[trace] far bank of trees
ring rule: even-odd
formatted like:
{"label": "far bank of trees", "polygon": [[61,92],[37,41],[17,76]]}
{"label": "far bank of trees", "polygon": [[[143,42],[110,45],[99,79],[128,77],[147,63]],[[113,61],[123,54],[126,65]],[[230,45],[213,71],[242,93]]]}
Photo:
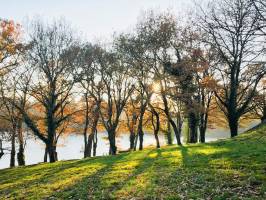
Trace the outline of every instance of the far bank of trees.
{"label": "far bank of trees", "polygon": [[[21,27],[12,21],[1,20],[0,35],[0,73],[1,111],[0,120],[1,124],[0,157],[9,150],[11,157],[10,166],[14,167],[16,154],[19,165],[25,165],[24,151],[26,138],[30,135],[40,140],[45,146],[44,161],[54,162],[58,160],[56,148],[59,138],[72,133],[84,135],[84,157],[95,156],[97,151],[98,131],[105,131],[110,146],[109,155],[118,154],[116,139],[119,132],[129,132],[130,150],[142,150],[145,131],[154,134],[157,149],[161,147],[158,134],[164,134],[169,145],[173,143],[172,132],[177,144],[204,142],[207,128],[211,126],[218,126],[224,118],[230,130],[231,137],[237,136],[239,124],[244,120],[257,118],[264,122],[266,117],[265,100],[265,81],[266,65],[265,53],[266,21],[264,16],[266,11],[264,2],[259,0],[225,0],[211,2],[207,8],[201,9],[198,17],[185,21],[177,18],[171,13],[158,13],[151,11],[144,14],[132,32],[118,34],[114,38],[111,45],[95,44],[80,40],[63,20],[47,23],[41,20],[34,20],[25,40],[21,37]],[[11,148],[7,149],[2,147],[2,140],[10,141]],[[181,134],[185,135],[185,141],[181,141]]]}

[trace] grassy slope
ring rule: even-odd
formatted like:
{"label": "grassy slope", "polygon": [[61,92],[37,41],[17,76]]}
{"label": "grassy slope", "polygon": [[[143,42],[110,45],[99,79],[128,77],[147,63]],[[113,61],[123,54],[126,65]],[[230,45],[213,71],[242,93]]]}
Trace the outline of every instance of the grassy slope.
{"label": "grassy slope", "polygon": [[127,153],[111,157],[102,157],[72,161],[64,161],[51,164],[41,164],[33,166],[0,170],[0,199],[118,199],[266,199],[266,126],[265,126],[231,140],[224,140],[212,143],[201,145],[201,144],[179,147],[173,146],[165,147],[160,150],[152,149],[148,149],[141,152]]}

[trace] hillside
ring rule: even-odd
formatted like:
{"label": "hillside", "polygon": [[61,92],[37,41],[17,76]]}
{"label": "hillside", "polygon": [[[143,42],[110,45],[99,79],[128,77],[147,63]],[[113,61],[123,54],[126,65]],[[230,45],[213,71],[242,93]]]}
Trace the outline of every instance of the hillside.
{"label": "hillside", "polygon": [[42,164],[31,166],[0,170],[0,199],[266,199],[266,126],[262,126],[257,129],[241,135],[233,139],[216,141],[212,143],[192,145],[180,147],[173,146],[165,147],[159,150],[153,149],[147,149],[140,152],[126,153],[110,157],[101,157],[81,160],[63,161],[52,164]]}

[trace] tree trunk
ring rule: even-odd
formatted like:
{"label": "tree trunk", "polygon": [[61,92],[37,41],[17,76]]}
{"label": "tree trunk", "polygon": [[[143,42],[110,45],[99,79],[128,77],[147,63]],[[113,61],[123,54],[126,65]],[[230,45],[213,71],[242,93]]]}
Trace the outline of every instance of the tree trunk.
{"label": "tree trunk", "polygon": [[206,128],[202,126],[201,128],[200,126],[200,141],[201,143],[205,143],[205,142]]}
{"label": "tree trunk", "polygon": [[135,137],[134,146],[134,150],[135,152],[137,148],[137,144],[139,135],[138,133]]}
{"label": "tree trunk", "polygon": [[140,130],[139,131],[139,150],[143,150],[143,138],[144,134],[142,129]]}
{"label": "tree trunk", "polygon": [[171,119],[168,119],[174,131],[177,142],[178,145],[182,145],[180,137],[180,134],[176,125],[174,121],[170,118]]}
{"label": "tree trunk", "polygon": [[47,147],[49,159],[50,163],[56,162],[57,160],[57,156],[56,149],[53,144],[48,143]]}
{"label": "tree trunk", "polygon": [[198,125],[197,121],[197,117],[195,112],[190,112],[189,115],[189,120],[188,118],[189,124],[189,143],[197,143],[198,138],[197,123]]}
{"label": "tree trunk", "polygon": [[24,145],[23,144],[19,144],[19,152],[17,153],[17,157],[18,165],[20,166],[24,166],[25,164],[24,149]]}
{"label": "tree trunk", "polygon": [[115,139],[115,132],[112,130],[111,129],[108,133],[108,137],[110,145],[109,152],[110,155],[116,155],[117,149]]}
{"label": "tree trunk", "polygon": [[233,117],[229,118],[229,125],[231,137],[234,137],[238,135],[238,119],[236,117]]}
{"label": "tree trunk", "polygon": [[96,154],[97,146],[98,141],[97,130],[96,128],[93,141],[93,155],[95,158]]}
{"label": "tree trunk", "polygon": [[15,167],[15,157],[16,153],[15,146],[15,131],[12,132],[11,141],[11,147],[10,162],[10,167]]}
{"label": "tree trunk", "polygon": [[143,119],[144,115],[148,102],[148,100],[146,100],[143,104],[143,101],[140,109],[140,113],[138,127],[139,143],[139,150],[143,150],[143,138],[144,134],[143,129]]}
{"label": "tree trunk", "polygon": [[20,120],[18,126],[18,134],[19,148],[19,152],[17,153],[17,157],[18,165],[20,166],[24,166],[25,164],[24,148],[23,130],[22,129],[22,120]]}
{"label": "tree trunk", "polygon": [[87,139],[87,134],[89,122],[89,115],[88,117],[89,112],[89,108],[88,97],[87,93],[85,93],[84,96],[86,104],[85,120],[84,131],[83,129],[84,143],[84,158],[92,156],[91,155],[89,147],[90,147],[89,141],[87,143],[87,140],[90,140],[90,139],[91,138]]}
{"label": "tree trunk", "polygon": [[128,121],[128,125],[130,133],[129,139],[130,143],[130,150],[134,150],[135,145],[136,133],[137,117],[136,113],[134,111],[132,114],[132,120],[130,123],[130,118],[127,114]]}
{"label": "tree trunk", "polygon": [[0,160],[1,158],[4,154],[2,143],[2,140],[0,138]]}
{"label": "tree trunk", "polygon": [[263,107],[263,108],[261,120],[261,123],[266,123],[266,106]]}
{"label": "tree trunk", "polygon": [[157,133],[155,133],[156,147],[156,148],[160,148],[160,144],[158,135],[158,131]]}
{"label": "tree trunk", "polygon": [[45,147],[44,157],[44,161],[46,164],[48,157],[48,151],[47,147]]}
{"label": "tree trunk", "polygon": [[91,157],[92,147],[93,143],[94,133],[91,133],[88,138],[86,149],[86,157]]}
{"label": "tree trunk", "polygon": [[[156,110],[151,106],[150,106],[152,110],[152,125],[154,130],[154,134],[156,142],[156,147],[159,148],[160,148],[160,144],[158,135],[160,127],[160,119],[158,111],[157,113]],[[154,117],[155,115],[156,123],[154,123],[154,122]]]}
{"label": "tree trunk", "polygon": [[166,130],[167,143],[168,145],[172,145],[173,143],[172,134],[171,129],[171,125],[168,119],[167,124],[167,132]]}
{"label": "tree trunk", "polygon": [[135,137],[135,133],[132,131],[130,131],[130,139],[129,137],[130,143],[130,150],[133,150],[134,149]]}
{"label": "tree trunk", "polygon": [[200,124],[199,129],[200,133],[200,137],[199,139],[201,143],[205,143],[206,134],[207,126],[208,117],[208,113],[204,113],[206,114],[201,114],[200,117]]}

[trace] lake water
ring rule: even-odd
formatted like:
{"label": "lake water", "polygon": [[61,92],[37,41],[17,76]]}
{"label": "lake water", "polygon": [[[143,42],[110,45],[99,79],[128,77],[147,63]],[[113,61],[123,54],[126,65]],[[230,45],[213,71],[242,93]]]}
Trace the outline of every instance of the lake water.
{"label": "lake water", "polygon": [[[58,158],[60,160],[79,159],[83,158],[83,151],[84,147],[83,140],[83,135],[70,135],[59,139],[58,148],[57,146]],[[44,148],[44,144],[40,140],[32,138],[33,139],[28,139],[26,144],[25,151],[25,159],[27,165],[34,164],[41,162],[43,162]],[[98,137],[97,156],[107,155],[109,151],[109,142],[105,139],[108,133],[99,133]],[[230,137],[228,130],[220,129],[214,130],[208,130],[206,134],[206,142],[214,141],[218,139],[222,139]],[[129,134],[124,134],[117,137],[117,145],[119,150],[127,150],[129,147]],[[155,146],[156,142],[153,134],[144,134],[144,148],[151,145]],[[10,154],[5,154],[0,160],[0,169],[9,167],[10,158]],[[166,141],[164,135],[160,135],[160,142],[161,146],[165,145]],[[4,146],[10,146],[10,143],[5,143]],[[240,132],[242,132],[246,129],[241,129]],[[176,142],[173,136],[174,142],[175,144]]]}

